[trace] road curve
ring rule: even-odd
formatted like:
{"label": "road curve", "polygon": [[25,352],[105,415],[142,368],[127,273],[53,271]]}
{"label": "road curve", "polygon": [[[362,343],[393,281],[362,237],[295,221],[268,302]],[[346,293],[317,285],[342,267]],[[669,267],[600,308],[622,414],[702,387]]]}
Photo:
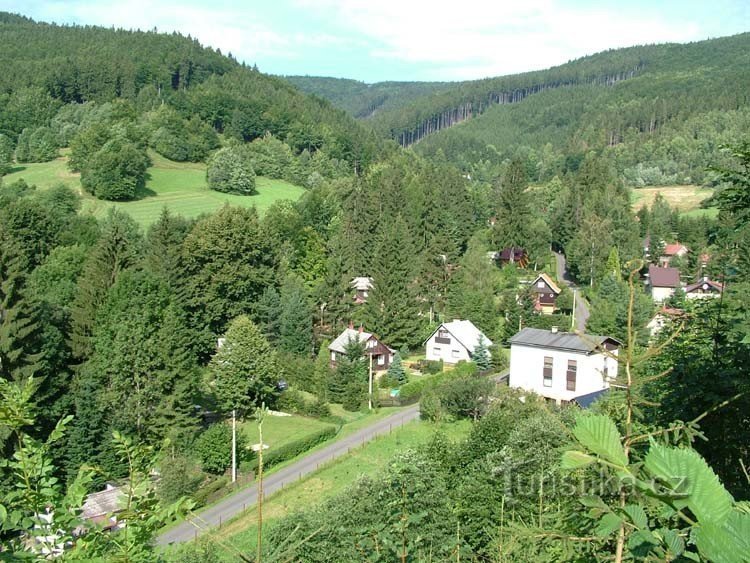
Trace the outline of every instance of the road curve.
{"label": "road curve", "polygon": [[[266,476],[263,483],[264,498],[317,470],[321,466],[348,453],[352,449],[419,417],[419,405],[415,404],[405,408],[324,447],[305,456],[294,463]],[[165,545],[190,541],[208,529],[227,521],[255,504],[257,500],[257,487],[253,485],[229,496],[220,502],[196,514],[160,535],[155,542],[159,545]]]}

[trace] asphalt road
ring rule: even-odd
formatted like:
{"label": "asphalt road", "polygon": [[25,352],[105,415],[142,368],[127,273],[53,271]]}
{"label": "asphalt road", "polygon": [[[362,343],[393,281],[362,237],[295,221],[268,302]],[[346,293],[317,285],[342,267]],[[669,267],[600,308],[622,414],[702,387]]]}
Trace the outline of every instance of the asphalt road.
{"label": "asphalt road", "polygon": [[[265,477],[263,484],[265,498],[284,487],[315,471],[321,466],[345,454],[372,439],[419,417],[419,405],[416,404],[403,409],[321,449],[311,453],[292,464]],[[172,528],[157,538],[157,544],[164,545],[189,541],[210,528],[215,527],[254,505],[257,500],[257,487],[253,485],[226,498],[217,504],[197,513],[187,520]]]}
{"label": "asphalt road", "polygon": [[558,275],[563,282],[570,288],[570,290],[576,292],[575,318],[576,330],[584,333],[586,328],[586,323],[590,315],[587,302],[584,299],[580,290],[575,284],[568,272],[565,256],[561,253],[555,251]]}

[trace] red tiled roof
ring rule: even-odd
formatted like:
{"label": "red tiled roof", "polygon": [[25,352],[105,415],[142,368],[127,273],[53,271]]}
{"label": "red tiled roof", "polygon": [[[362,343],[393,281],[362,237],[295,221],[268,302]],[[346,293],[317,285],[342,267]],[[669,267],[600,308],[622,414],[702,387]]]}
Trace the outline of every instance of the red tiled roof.
{"label": "red tiled roof", "polygon": [[650,264],[648,272],[649,276],[649,282],[652,287],[667,287],[676,288],[680,286],[680,274],[678,268],[666,267],[658,267]]}
{"label": "red tiled roof", "polygon": [[683,248],[686,252],[687,248],[683,245],[679,243],[669,244],[665,245],[663,254],[667,256],[672,256],[677,255]]}

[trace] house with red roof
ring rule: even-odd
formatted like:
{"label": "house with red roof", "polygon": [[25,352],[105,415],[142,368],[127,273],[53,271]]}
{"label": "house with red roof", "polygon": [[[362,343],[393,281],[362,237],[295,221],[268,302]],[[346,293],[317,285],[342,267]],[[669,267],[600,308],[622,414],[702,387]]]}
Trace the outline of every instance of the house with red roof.
{"label": "house with red roof", "polygon": [[686,256],[690,250],[686,246],[678,242],[674,243],[666,244],[663,252],[659,259],[660,266],[665,267],[669,266],[673,258],[677,257],[680,258]]}

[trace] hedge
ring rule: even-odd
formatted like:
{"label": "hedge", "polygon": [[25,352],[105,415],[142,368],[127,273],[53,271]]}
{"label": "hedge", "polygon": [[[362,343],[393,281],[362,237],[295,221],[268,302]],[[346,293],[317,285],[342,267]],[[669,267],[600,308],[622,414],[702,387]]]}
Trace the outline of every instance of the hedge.
{"label": "hedge", "polygon": [[[283,445],[263,453],[263,464],[265,469],[271,466],[276,465],[293,458],[330,439],[338,433],[339,427],[330,426],[306,437]],[[252,464],[253,471],[257,471],[259,463],[257,457]]]}
{"label": "hedge", "polygon": [[469,362],[460,362],[454,369],[433,375],[424,376],[418,379],[414,379],[405,384],[400,388],[399,399],[403,402],[408,402],[420,398],[423,391],[428,386],[438,385],[448,380],[463,377],[474,375],[477,373],[476,364]]}

